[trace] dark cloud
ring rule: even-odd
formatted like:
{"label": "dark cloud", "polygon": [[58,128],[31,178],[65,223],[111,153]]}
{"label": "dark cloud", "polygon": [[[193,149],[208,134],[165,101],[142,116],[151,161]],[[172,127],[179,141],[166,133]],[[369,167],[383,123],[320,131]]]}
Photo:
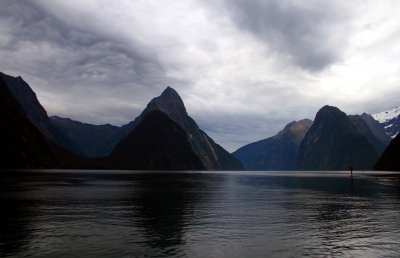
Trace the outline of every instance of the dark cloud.
{"label": "dark cloud", "polygon": [[288,0],[205,0],[164,2],[160,1],[86,1],[38,0],[26,1],[0,0],[0,71],[15,76],[21,75],[37,94],[40,101],[50,114],[95,124],[111,123],[117,125],[125,124],[137,117],[151,99],[170,86],[179,92],[189,113],[203,130],[227,150],[232,151],[243,145],[275,135],[289,122],[306,118],[312,119],[320,107],[327,104],[336,106],[348,113],[376,112],[391,108],[399,101],[398,73],[394,75],[392,71],[398,71],[398,30],[397,15],[400,5],[386,3],[377,8],[373,1],[356,2],[317,0],[306,1]]}
{"label": "dark cloud", "polygon": [[[141,104],[143,106],[155,96],[159,95],[167,85],[180,85],[180,82],[167,77],[163,65],[158,59],[155,51],[130,34],[129,37],[118,31],[104,29],[102,22],[76,10],[71,10],[57,3],[46,2],[46,7],[39,2],[23,1],[1,1],[0,6],[0,21],[6,29],[2,34],[8,41],[0,45],[1,52],[3,72],[11,71],[13,76],[22,75],[37,92],[46,92],[57,95],[69,105],[68,110],[57,110],[60,116],[66,116],[69,112],[69,117],[87,122],[101,123],[105,122],[122,124],[122,118],[117,113],[131,115],[125,117],[125,122],[134,119],[140,112],[137,107],[133,109],[131,103]],[[53,9],[57,8],[66,15],[60,18],[47,7],[54,4]],[[117,100],[127,105],[117,105]],[[38,83],[33,83],[33,77]],[[132,97],[127,102],[128,96]],[[114,108],[118,107],[119,111]]]}
{"label": "dark cloud", "polygon": [[266,1],[260,0],[225,0],[226,5],[230,11],[233,22],[240,28],[250,32],[270,46],[274,52],[276,51],[282,54],[282,59],[288,59],[289,63],[293,63],[305,70],[314,71],[320,71],[324,69],[341,58],[341,51],[345,48],[344,44],[338,47],[337,43],[345,44],[343,38],[348,34],[344,31],[338,34],[332,30],[340,18],[337,12],[332,5],[317,5],[312,9],[293,4],[289,1],[270,0]]}
{"label": "dark cloud", "polygon": [[[169,85],[180,85],[177,81],[167,77],[163,66],[149,47],[141,43],[136,39],[126,37],[117,32],[109,32],[99,27],[97,23],[89,20],[84,14],[76,13],[70,19],[61,19],[47,9],[35,2],[23,1],[1,1],[0,18],[3,24],[7,26],[7,36],[8,42],[0,47],[2,59],[2,66],[14,76],[21,75],[36,92],[43,105],[50,103],[49,115],[56,115],[94,124],[110,123],[120,125],[127,123],[135,118],[152,98],[159,95]],[[68,13],[72,10],[61,10]]]}

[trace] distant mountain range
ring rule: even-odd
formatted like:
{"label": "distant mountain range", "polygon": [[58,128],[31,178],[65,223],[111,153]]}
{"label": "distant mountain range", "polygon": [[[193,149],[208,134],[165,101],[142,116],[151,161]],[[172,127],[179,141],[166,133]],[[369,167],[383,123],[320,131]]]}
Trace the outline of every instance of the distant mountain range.
{"label": "distant mountain range", "polygon": [[[0,141],[3,147],[1,159],[5,164],[0,164],[0,168],[98,168],[121,169],[172,170],[244,170],[243,164],[211,139],[206,133],[199,129],[195,121],[188,116],[182,100],[176,91],[169,87],[158,97],[151,100],[140,116],[126,125],[119,127],[108,125],[97,126],[83,123],[66,118],[53,117],[49,118],[30,87],[21,77],[13,77],[1,73],[0,77],[4,98],[9,99],[10,103],[1,110],[5,116],[5,121],[1,125],[2,137]],[[13,130],[13,127],[29,128],[25,131]],[[40,144],[31,139],[40,139]],[[15,153],[15,157],[9,153]],[[22,122],[25,126],[20,126]]]}
{"label": "distant mountain range", "polygon": [[[351,166],[360,170],[370,170],[391,141],[390,133],[385,131],[386,127],[372,116],[367,114],[348,116],[336,107],[324,106],[317,114],[313,123],[311,120],[302,120],[298,122],[293,122],[289,124],[280,132],[275,136],[257,142],[251,143],[240,148],[231,154],[240,160],[247,170],[346,170]],[[386,116],[387,121],[397,121],[392,117]],[[297,131],[292,129],[292,125],[298,125]]]}
{"label": "distant mountain range", "polygon": [[399,159],[400,154],[399,130],[399,108],[371,115],[365,114],[348,116],[336,107],[324,106],[317,112],[314,122],[306,119],[289,123],[275,136],[246,145],[231,154],[213,141],[196,123],[187,113],[183,102],[178,93],[170,87],[166,88],[159,97],[153,98],[139,116],[129,123],[120,127],[111,125],[93,125],[54,116],[49,118],[29,85],[20,77],[13,77],[0,72],[0,143],[2,147],[0,151],[0,168],[55,168],[159,170],[337,170],[346,170],[351,166],[359,170],[377,169],[382,170],[400,170]]}
{"label": "distant mountain range", "polygon": [[294,121],[285,126],[284,129],[274,136],[263,140],[246,145],[231,154],[240,160],[247,170],[294,170],[297,161],[299,148],[301,142],[313,123],[310,119],[305,119],[298,122]]}

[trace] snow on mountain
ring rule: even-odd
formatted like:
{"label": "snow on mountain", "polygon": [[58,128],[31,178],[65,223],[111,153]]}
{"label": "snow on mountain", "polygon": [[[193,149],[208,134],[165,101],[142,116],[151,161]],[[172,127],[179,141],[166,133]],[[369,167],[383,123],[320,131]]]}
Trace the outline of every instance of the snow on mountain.
{"label": "snow on mountain", "polygon": [[400,108],[399,106],[393,109],[384,111],[376,114],[372,114],[371,116],[380,123],[384,125],[386,133],[393,138],[399,133],[400,129]]}
{"label": "snow on mountain", "polygon": [[382,123],[386,122],[396,117],[400,114],[400,107],[396,107],[396,108],[390,110],[384,111],[380,113],[374,114],[372,114],[372,117],[379,122]]}

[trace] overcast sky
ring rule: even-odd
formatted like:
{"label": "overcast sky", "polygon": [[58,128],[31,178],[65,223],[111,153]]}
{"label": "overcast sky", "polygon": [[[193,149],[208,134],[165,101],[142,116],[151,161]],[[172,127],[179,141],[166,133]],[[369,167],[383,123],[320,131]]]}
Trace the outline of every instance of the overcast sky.
{"label": "overcast sky", "polygon": [[21,76],[30,85],[49,114],[89,123],[123,125],[137,117],[151,99],[159,95],[169,85],[181,95],[189,114],[208,135],[230,152],[246,144],[273,136],[289,122],[305,118],[314,119],[316,112],[324,105],[336,106],[348,114],[377,113],[400,105],[400,0],[329,1],[319,0],[203,0],[164,1],[54,0],[30,1],[0,0],[0,71],[13,76]]}

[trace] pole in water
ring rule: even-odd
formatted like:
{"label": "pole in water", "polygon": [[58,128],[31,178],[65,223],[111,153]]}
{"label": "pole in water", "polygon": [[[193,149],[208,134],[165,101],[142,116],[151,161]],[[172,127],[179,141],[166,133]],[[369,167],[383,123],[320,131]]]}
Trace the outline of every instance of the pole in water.
{"label": "pole in water", "polygon": [[352,174],[353,169],[352,165],[351,167],[350,165],[349,169]]}

